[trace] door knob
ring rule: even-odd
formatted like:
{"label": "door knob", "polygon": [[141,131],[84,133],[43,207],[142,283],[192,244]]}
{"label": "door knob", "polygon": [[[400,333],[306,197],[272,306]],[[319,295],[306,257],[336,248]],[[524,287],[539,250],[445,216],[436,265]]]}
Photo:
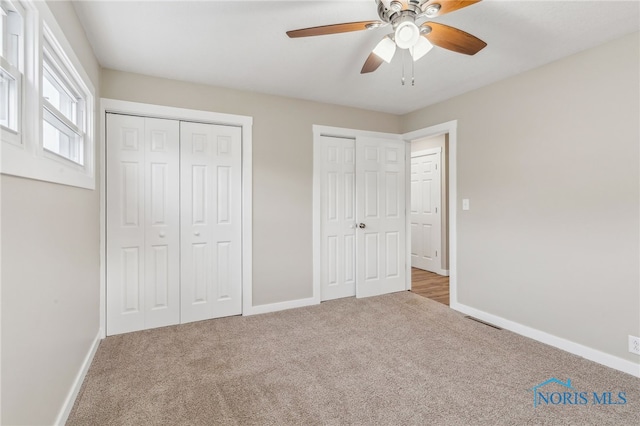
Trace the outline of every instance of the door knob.
{"label": "door knob", "polygon": [[159,234],[160,239],[161,238],[164,238],[166,235],[167,234],[163,231],[162,230]]}
{"label": "door knob", "polygon": [[200,236],[200,232],[199,231],[195,231],[194,234],[196,236]]}
{"label": "door knob", "polygon": [[359,223],[358,227],[361,229],[362,229],[366,228],[366,224],[362,223]]}

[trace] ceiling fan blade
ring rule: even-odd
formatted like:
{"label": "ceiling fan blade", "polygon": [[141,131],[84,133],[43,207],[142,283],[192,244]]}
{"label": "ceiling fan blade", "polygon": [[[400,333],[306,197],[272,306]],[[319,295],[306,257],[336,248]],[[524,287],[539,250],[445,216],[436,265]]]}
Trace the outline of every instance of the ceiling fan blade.
{"label": "ceiling fan blade", "polygon": [[423,6],[421,10],[426,11],[430,5],[439,4],[441,8],[436,13],[428,15],[431,18],[437,17],[466,7],[472,5],[481,1],[482,0],[431,0]]}
{"label": "ceiling fan blade", "polygon": [[369,73],[374,71],[378,69],[380,65],[384,62],[383,59],[376,55],[375,53],[371,52],[364,64],[361,71],[361,74]]}
{"label": "ceiling fan blade", "polygon": [[321,26],[301,29],[288,31],[286,34],[291,38],[325,35],[348,32],[359,31],[378,27],[384,25],[384,23],[380,21],[362,21],[358,22],[354,22]]}
{"label": "ceiling fan blade", "polygon": [[430,27],[431,31],[424,35],[432,44],[452,51],[469,55],[474,55],[488,45],[487,43],[470,34],[459,29],[442,24],[431,22],[425,22],[421,27]]}

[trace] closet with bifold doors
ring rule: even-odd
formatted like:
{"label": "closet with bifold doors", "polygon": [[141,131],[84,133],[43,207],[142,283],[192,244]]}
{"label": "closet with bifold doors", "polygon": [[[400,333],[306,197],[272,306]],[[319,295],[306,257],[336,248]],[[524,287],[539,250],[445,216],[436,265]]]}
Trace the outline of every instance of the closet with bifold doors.
{"label": "closet with bifold doors", "polygon": [[242,187],[242,133],[240,127],[108,113],[106,117],[106,266],[107,335],[116,334],[188,322],[240,314],[242,310],[241,290],[242,276]]}

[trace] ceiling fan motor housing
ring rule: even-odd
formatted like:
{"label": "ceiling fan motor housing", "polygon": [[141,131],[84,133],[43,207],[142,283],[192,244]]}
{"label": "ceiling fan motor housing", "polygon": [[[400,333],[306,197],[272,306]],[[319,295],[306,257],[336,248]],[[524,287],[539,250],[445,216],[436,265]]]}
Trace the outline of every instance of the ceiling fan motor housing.
{"label": "ceiling fan motor housing", "polygon": [[435,14],[440,9],[440,5],[436,3],[433,3],[427,6],[430,0],[407,0],[400,2],[401,1],[383,0],[376,0],[378,7],[378,15],[384,22],[391,23],[394,27],[394,29],[404,20],[408,17],[415,21],[415,19],[429,10],[435,10]]}

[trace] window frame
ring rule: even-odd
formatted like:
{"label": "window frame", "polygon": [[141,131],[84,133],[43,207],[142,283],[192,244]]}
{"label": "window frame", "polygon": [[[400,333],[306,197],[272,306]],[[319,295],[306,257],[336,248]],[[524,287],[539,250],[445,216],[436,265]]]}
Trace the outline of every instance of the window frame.
{"label": "window frame", "polygon": [[[62,30],[56,21],[46,2],[27,0],[11,0],[11,4],[18,3],[24,10],[22,31],[23,35],[23,72],[20,99],[21,120],[16,139],[2,126],[0,173],[93,190],[96,188],[95,159],[96,146],[95,127],[96,96],[93,84]],[[44,99],[45,66],[51,69],[54,76],[62,85],[81,105],[70,119],[52,103]],[[80,146],[74,144],[74,150],[81,156],[65,155],[70,153],[44,148],[44,119],[64,134],[77,136]]]}
{"label": "window frame", "polygon": [[[59,158],[63,163],[70,162],[77,166],[83,167],[87,162],[85,146],[87,142],[86,125],[86,106],[89,96],[86,90],[83,90],[82,84],[78,79],[77,73],[69,69],[69,59],[65,60],[64,55],[49,28],[44,24],[43,31],[41,76],[42,80],[40,100],[42,107],[42,124],[44,128],[44,121],[69,137],[74,140],[74,147],[68,151],[80,151],[78,161],[59,152],[51,150],[44,146],[44,130],[42,132],[41,145],[47,156],[52,155]],[[71,98],[76,100],[75,117],[69,117],[44,97],[45,68],[50,68],[45,72],[52,76],[57,86]]]}
{"label": "window frame", "polygon": [[[0,0],[0,17],[3,21],[0,43],[0,71],[8,75],[14,82],[13,95],[15,98],[15,103],[13,111],[10,110],[7,112],[15,116],[15,122],[14,126],[6,126],[0,123],[0,129],[2,132],[2,140],[15,144],[20,144],[22,135],[23,97],[23,88],[25,55],[26,16],[27,12],[19,1]],[[9,28],[8,15],[9,9],[15,13],[20,17],[21,34],[16,47],[12,54],[16,55],[15,63],[11,63],[9,59],[3,56],[7,41],[4,36],[5,26]]]}

